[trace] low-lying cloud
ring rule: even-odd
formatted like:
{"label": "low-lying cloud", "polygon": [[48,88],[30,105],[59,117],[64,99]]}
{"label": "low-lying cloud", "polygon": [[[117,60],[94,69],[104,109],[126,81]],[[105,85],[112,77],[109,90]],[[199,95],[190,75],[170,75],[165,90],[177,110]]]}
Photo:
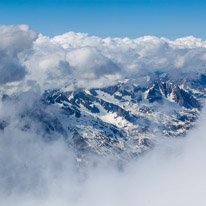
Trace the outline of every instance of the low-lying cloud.
{"label": "low-lying cloud", "polygon": [[[157,206],[172,205],[183,206],[204,205],[206,202],[204,195],[206,182],[205,148],[206,144],[205,133],[205,110],[199,121],[199,126],[191,131],[185,138],[176,138],[156,137],[156,147],[142,156],[126,165],[121,169],[111,162],[100,158],[95,165],[90,164],[80,167],[73,151],[65,142],[61,136],[55,140],[50,142],[43,140],[36,129],[38,123],[32,122],[33,126],[28,130],[22,130],[22,125],[29,122],[18,115],[22,108],[31,106],[26,101],[23,105],[23,98],[27,99],[27,94],[23,95],[21,104],[17,104],[2,102],[0,104],[1,111],[0,116],[5,118],[9,123],[5,129],[0,131],[0,196],[2,205],[13,206],[32,206],[36,205],[49,206],[57,205],[68,206],[124,206],[125,204],[146,206],[150,205]],[[6,108],[7,112],[1,110]]]}

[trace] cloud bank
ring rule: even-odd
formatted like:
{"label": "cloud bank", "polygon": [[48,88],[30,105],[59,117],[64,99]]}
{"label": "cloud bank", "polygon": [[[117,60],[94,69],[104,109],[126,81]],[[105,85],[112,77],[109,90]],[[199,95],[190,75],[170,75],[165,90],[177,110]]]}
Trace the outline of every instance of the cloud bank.
{"label": "cloud bank", "polygon": [[[34,45],[35,54],[34,54],[27,63],[31,66],[28,66],[32,71],[38,68],[45,71],[44,77],[42,80],[41,85],[45,84],[45,80],[49,81],[61,78],[62,85],[66,85],[70,80],[72,84],[75,81],[77,87],[100,87],[106,83],[110,82],[110,84],[118,80],[146,74],[148,72],[161,71],[170,73],[177,69],[178,72],[189,73],[194,71],[205,71],[206,53],[206,43],[194,37],[188,37],[171,41],[165,38],[159,38],[150,36],[134,39],[125,38],[121,39],[117,38],[107,38],[103,39],[85,34],[69,32],[60,36],[50,38],[40,35]],[[68,66],[60,67],[61,62]],[[33,68],[35,66],[34,62],[39,64]],[[30,60],[33,64],[29,64]]]}
{"label": "cloud bank", "polygon": [[166,72],[172,75],[173,72],[180,73],[189,74],[193,72],[199,72],[204,73],[206,70],[206,42],[192,36],[178,39],[174,41],[164,38],[159,38],[152,36],[147,36],[135,39],[123,38],[111,38],[109,37],[104,39],[86,34],[70,32],[51,38],[38,34],[31,30],[25,25],[15,26],[0,26],[0,33],[1,38],[0,43],[0,59],[2,63],[0,67],[0,84],[4,85],[12,91],[31,87],[31,83],[37,85],[41,88],[42,92],[46,89],[68,87],[66,89],[100,87],[114,83],[119,80],[138,76],[157,71]]}

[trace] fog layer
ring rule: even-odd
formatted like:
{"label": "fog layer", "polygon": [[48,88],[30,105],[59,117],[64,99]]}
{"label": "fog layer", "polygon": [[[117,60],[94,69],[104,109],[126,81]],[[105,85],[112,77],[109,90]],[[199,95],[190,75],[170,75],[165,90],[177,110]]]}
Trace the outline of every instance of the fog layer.
{"label": "fog layer", "polygon": [[[32,206],[36,205],[49,206],[57,205],[68,206],[94,206],[98,205],[103,206],[122,206],[126,204],[133,205],[141,204],[142,206],[155,205],[153,206],[168,205],[186,206],[191,205],[204,205],[206,201],[204,196],[206,184],[206,166],[205,161],[206,151],[205,126],[206,120],[203,114],[200,120],[198,127],[189,132],[187,136],[183,138],[175,138],[157,137],[157,142],[154,149],[125,165],[121,169],[111,162],[99,158],[96,165],[80,166],[76,160],[75,155],[62,138],[49,142],[44,140],[37,134],[34,126],[34,130],[22,131],[21,126],[23,122],[18,117],[18,112],[16,113],[10,109],[9,117],[11,123],[1,132],[0,145],[0,196],[2,205],[13,206]],[[10,107],[19,108],[11,104]],[[2,109],[3,103],[0,104]]]}

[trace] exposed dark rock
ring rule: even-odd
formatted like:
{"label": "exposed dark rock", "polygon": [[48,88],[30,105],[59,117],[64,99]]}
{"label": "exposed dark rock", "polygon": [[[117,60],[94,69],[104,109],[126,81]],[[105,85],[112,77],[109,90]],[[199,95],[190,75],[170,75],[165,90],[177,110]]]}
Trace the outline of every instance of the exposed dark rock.
{"label": "exposed dark rock", "polygon": [[162,95],[159,89],[159,88],[158,84],[155,83],[152,87],[151,89],[150,87],[148,94],[147,93],[147,98],[151,104],[152,103],[154,103],[152,102],[158,101],[158,102],[162,100]]}
{"label": "exposed dark rock", "polygon": [[111,95],[112,95],[119,90],[119,86],[117,85],[113,86],[110,86],[106,88],[101,89],[101,91],[103,91]]}
{"label": "exposed dark rock", "polygon": [[4,130],[8,124],[7,122],[3,120],[4,121],[0,121],[0,130]]}
{"label": "exposed dark rock", "polygon": [[87,147],[88,149],[88,143],[87,143],[85,138],[84,138],[75,130],[74,129],[73,138],[72,136],[73,143],[76,149],[79,149],[77,150],[82,151],[86,149]]}
{"label": "exposed dark rock", "polygon": [[173,91],[173,94],[175,102],[181,106],[185,106],[184,107],[189,109],[196,108],[199,110],[200,110],[201,106],[199,102],[192,96],[188,93],[186,92],[182,89],[181,89],[177,86],[176,86]]}

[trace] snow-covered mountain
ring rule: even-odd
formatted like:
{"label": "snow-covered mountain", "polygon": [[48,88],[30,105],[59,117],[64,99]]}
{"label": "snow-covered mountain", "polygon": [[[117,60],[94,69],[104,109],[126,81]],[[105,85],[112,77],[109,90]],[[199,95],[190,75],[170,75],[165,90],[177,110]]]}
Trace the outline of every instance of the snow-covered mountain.
{"label": "snow-covered mountain", "polygon": [[[186,75],[182,75],[177,78],[171,78],[169,74],[156,72],[139,78],[127,79],[120,81],[114,85],[101,88],[83,89],[77,89],[73,91],[67,91],[65,88],[45,91],[41,97],[41,101],[36,101],[32,107],[28,109],[24,109],[18,114],[22,120],[21,127],[22,131],[27,131],[33,129],[35,124],[35,131],[47,141],[51,141],[63,137],[70,147],[75,149],[78,156],[81,157],[87,154],[91,154],[107,156],[112,154],[116,158],[126,159],[135,157],[154,145],[157,136],[170,136],[175,137],[184,136],[186,132],[194,126],[206,96],[206,76],[203,74],[193,74],[192,77]],[[3,95],[2,102],[19,101],[20,97]],[[9,121],[5,119],[1,119],[0,128],[2,131],[6,128]]]}

